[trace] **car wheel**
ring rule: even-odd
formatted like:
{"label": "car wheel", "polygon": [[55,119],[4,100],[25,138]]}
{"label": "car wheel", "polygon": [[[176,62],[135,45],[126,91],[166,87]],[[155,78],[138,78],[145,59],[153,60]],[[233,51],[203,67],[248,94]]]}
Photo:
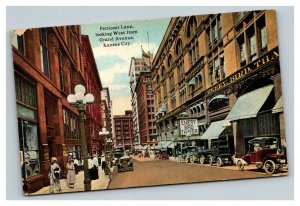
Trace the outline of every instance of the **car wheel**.
{"label": "car wheel", "polygon": [[202,164],[202,166],[205,162],[205,156],[203,155],[201,155],[200,160],[200,164]]}
{"label": "car wheel", "polygon": [[221,158],[219,157],[218,156],[217,161],[216,163],[218,167],[222,167],[223,166],[223,162]]}
{"label": "car wheel", "polygon": [[239,171],[243,171],[244,169],[244,165],[241,160],[238,160],[237,165],[237,166],[239,170]]}
{"label": "car wheel", "polygon": [[268,174],[273,174],[276,170],[276,166],[273,160],[267,160],[264,164],[265,172]]}
{"label": "car wheel", "polygon": [[209,163],[211,167],[213,164],[213,156],[212,155],[209,159]]}

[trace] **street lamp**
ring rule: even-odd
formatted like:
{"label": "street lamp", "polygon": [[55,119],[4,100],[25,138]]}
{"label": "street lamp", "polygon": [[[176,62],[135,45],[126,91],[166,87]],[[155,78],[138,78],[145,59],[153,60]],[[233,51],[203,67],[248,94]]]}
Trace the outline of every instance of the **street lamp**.
{"label": "street lamp", "polygon": [[104,153],[105,157],[106,167],[104,170],[106,175],[107,173],[108,175],[107,166],[108,163],[107,158],[107,149],[108,137],[109,133],[104,126],[102,129],[103,130],[99,132],[100,137],[101,136],[104,136],[105,138],[105,142],[104,146],[106,147],[104,147],[105,155]]}
{"label": "street lamp", "polygon": [[86,105],[92,104],[94,101],[94,97],[91,93],[85,94],[86,90],[84,86],[82,85],[76,85],[74,89],[75,93],[76,94],[72,94],[68,95],[67,99],[69,103],[76,107],[79,113],[80,123],[80,132],[82,149],[84,164],[84,187],[85,191],[87,191],[91,190],[91,182],[89,174],[88,165],[88,156],[87,143],[85,131],[85,117]]}

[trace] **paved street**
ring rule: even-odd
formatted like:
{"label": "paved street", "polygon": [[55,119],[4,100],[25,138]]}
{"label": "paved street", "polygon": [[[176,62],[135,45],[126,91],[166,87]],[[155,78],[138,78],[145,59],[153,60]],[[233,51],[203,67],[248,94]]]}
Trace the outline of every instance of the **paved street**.
{"label": "paved street", "polygon": [[[61,179],[60,182],[62,190],[61,194],[62,193],[75,192],[80,192],[84,191],[84,186],[83,182],[84,176],[84,172],[82,171],[75,176],[75,187],[73,188],[69,188],[67,185],[66,179]],[[98,172],[99,170],[99,179],[91,181],[91,189],[94,190],[104,190],[108,187],[110,180],[109,176],[106,176],[99,166]],[[34,193],[33,193],[29,195],[34,195],[49,194],[49,186],[47,186]],[[56,190],[55,193],[58,193]],[[113,168],[110,169],[113,170]]]}
{"label": "paved street", "polygon": [[178,184],[182,183],[205,182],[223,180],[227,180],[266,177],[270,176],[262,172],[247,171],[241,172],[236,170],[236,166],[219,168],[215,166],[181,163],[176,160],[155,160],[152,158],[139,158],[134,155],[134,171],[122,172],[114,174],[111,182],[108,188],[110,189],[131,187],[150,186],[166,184]]}

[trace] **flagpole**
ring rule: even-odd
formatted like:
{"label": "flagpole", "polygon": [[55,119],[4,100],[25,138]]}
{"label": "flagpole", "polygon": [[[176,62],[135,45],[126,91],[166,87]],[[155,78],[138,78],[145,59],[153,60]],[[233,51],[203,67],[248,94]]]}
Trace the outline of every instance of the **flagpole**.
{"label": "flagpole", "polygon": [[149,61],[150,71],[152,67],[151,62],[151,54],[149,44],[149,34],[147,30],[148,45],[149,57]]}

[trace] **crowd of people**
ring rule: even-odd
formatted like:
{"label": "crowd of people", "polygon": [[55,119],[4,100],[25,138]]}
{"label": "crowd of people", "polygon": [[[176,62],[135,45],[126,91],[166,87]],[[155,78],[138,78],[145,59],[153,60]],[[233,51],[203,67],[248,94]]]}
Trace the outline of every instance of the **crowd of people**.
{"label": "crowd of people", "polygon": [[[50,181],[49,193],[54,193],[54,191],[60,192],[62,191],[60,183],[60,180],[62,176],[62,170],[57,162],[57,158],[56,157],[52,157],[48,177]],[[68,161],[65,167],[66,173],[67,186],[70,188],[74,188],[75,184],[75,177],[83,168],[84,163],[82,159],[81,161],[76,158],[73,159],[71,156],[68,156]],[[93,180],[99,179],[99,171],[98,169],[101,164],[101,170],[105,171],[107,165],[105,160],[105,156],[103,154],[101,157],[95,154],[88,159],[88,166],[90,179]]]}

